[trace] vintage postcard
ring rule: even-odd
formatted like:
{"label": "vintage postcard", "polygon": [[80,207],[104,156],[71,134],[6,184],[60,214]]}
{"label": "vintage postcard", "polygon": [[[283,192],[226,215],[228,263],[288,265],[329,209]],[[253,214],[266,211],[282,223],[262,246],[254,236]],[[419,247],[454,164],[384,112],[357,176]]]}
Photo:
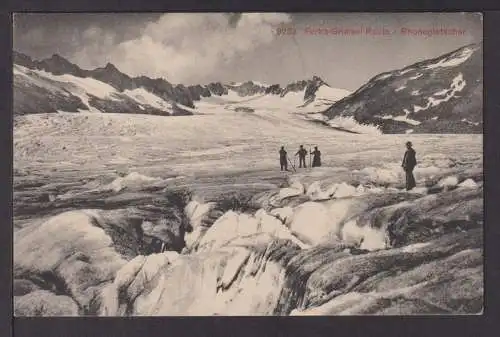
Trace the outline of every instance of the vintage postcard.
{"label": "vintage postcard", "polygon": [[483,314],[483,58],[482,14],[476,13],[21,13],[14,15],[13,66],[14,169],[13,186],[14,241],[13,298],[15,316],[155,316],[418,315]]}

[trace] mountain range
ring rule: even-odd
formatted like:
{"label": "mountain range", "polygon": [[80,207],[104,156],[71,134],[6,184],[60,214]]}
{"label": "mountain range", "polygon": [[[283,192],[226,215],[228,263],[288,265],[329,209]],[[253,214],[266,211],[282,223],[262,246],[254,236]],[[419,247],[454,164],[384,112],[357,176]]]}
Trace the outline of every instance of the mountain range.
{"label": "mountain range", "polygon": [[[85,70],[70,62],[62,56],[55,54],[49,58],[38,61],[22,53],[14,52],[14,114],[43,113],[61,111],[76,112],[81,110],[124,113],[128,112],[164,115],[190,115],[195,113],[195,102],[207,97],[227,95],[231,90],[241,97],[270,94],[283,96],[290,92],[295,92],[307,89],[304,100],[311,99],[317,88],[324,83],[319,77],[292,83],[284,87],[277,85],[268,85],[257,82],[249,81],[242,83],[223,84],[219,82],[215,82],[204,85],[195,85],[187,86],[180,84],[175,85],[162,78],[150,78],[146,76],[131,77],[117,69],[113,64],[109,63],[105,66],[91,70]],[[161,104],[154,104],[145,101],[152,100]]]}
{"label": "mountain range", "polygon": [[[173,84],[162,78],[152,78],[145,76],[132,77],[122,72],[110,63],[92,70],[83,69],[57,54],[42,60],[35,60],[24,54],[14,51],[14,115],[35,113],[70,112],[138,113],[173,116],[205,113],[202,102],[213,97],[222,97],[224,103],[249,102],[235,109],[250,112],[256,108],[250,101],[255,98],[274,97],[272,102],[279,102],[279,107],[293,112],[302,112],[333,127],[339,118],[349,118],[360,124],[376,126],[384,133],[482,133],[482,43],[466,46],[436,58],[419,62],[401,69],[383,73],[375,76],[353,93],[340,89],[332,88],[318,76],[284,85],[262,83],[254,81],[224,83],[218,82],[194,85]],[[261,105],[257,107],[272,110],[271,106]]]}

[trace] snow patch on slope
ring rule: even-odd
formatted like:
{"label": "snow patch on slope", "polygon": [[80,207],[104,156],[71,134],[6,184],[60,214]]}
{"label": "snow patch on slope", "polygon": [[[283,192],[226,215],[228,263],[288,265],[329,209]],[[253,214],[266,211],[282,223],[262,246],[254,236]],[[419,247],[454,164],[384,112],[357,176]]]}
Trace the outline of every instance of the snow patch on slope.
{"label": "snow patch on slope", "polygon": [[167,102],[159,97],[149,92],[142,87],[131,90],[124,90],[124,94],[128,96],[134,100],[142,104],[149,105],[157,109],[171,111],[171,104]]}
{"label": "snow patch on slope", "polygon": [[466,86],[466,82],[463,77],[463,73],[459,73],[452,81],[449,89],[445,89],[433,94],[438,96],[447,95],[443,98],[435,98],[432,96],[428,98],[427,104],[423,107],[414,105],[413,108],[414,112],[416,112],[429,109],[430,107],[434,107],[444,102],[448,101],[455,96],[455,94],[463,90]]}
{"label": "snow patch on slope", "polygon": [[345,89],[333,88],[325,85],[321,85],[318,89],[315,94],[317,100],[328,100],[334,102],[339,100],[351,94],[351,92]]}
{"label": "snow patch on slope", "polygon": [[476,49],[472,48],[464,48],[461,52],[460,54],[455,57],[448,60],[445,59],[441,60],[437,63],[428,65],[425,69],[432,69],[440,67],[452,67],[457,66],[469,59],[470,57]]}
{"label": "snow patch on slope", "polygon": [[54,75],[51,73],[41,70],[32,70],[32,72],[38,75],[54,81],[62,83],[64,87],[64,85],[69,85],[69,89],[76,89],[79,91],[78,94],[87,93],[102,99],[106,99],[117,100],[116,96],[115,96],[118,92],[111,86],[105,83],[89,77],[83,78],[74,76],[69,74],[59,75]]}
{"label": "snow patch on slope", "polygon": [[351,116],[347,117],[337,116],[327,122],[330,126],[347,130],[357,133],[363,134],[380,135],[382,134],[381,130],[377,126],[366,124],[362,124],[357,121]]}
{"label": "snow patch on slope", "polygon": [[422,123],[421,122],[407,118],[406,116],[397,116],[391,119],[393,119],[394,120],[404,122],[408,124],[414,125],[418,125]]}

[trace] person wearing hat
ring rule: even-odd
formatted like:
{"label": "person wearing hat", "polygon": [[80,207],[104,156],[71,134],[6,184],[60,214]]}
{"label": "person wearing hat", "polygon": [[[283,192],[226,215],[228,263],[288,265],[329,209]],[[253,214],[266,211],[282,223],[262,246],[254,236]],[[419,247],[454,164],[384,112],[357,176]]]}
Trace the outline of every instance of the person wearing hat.
{"label": "person wearing hat", "polygon": [[413,170],[417,164],[416,157],[416,153],[414,149],[412,148],[412,144],[409,140],[406,144],[407,149],[404,155],[402,166],[405,171],[406,175],[406,190],[408,191],[416,187],[416,184],[415,179],[413,175]]}
{"label": "person wearing hat", "polygon": [[295,155],[296,157],[298,154],[299,158],[299,168],[303,168],[302,167],[306,168],[306,163],[305,159],[307,154],[307,150],[305,149],[304,149],[303,145],[300,145],[300,147],[298,151]]}

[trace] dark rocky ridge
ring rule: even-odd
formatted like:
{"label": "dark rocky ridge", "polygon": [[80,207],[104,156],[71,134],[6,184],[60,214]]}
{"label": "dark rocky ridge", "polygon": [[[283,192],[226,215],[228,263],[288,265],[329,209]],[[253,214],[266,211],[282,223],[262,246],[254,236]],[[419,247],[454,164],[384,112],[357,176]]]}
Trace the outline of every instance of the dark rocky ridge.
{"label": "dark rocky ridge", "polygon": [[54,81],[47,77],[41,76],[29,69],[25,74],[14,74],[13,110],[15,115],[33,114],[40,113],[53,113],[58,111],[71,112],[78,112],[85,109],[89,111],[93,108],[105,113],[136,113],[173,116],[178,115],[192,115],[192,112],[180,107],[174,102],[171,103],[170,108],[159,109],[148,104],[141,103],[124,94],[119,92],[113,93],[111,99],[103,99],[89,93],[85,93],[88,99],[84,102],[81,97],[71,91],[75,87],[74,83]]}
{"label": "dark rocky ridge", "polygon": [[85,72],[86,77],[91,77],[98,80],[108,84],[120,91],[131,90],[139,87],[132,78],[125,74],[121,72],[111,63],[107,63],[105,67],[99,68]]}
{"label": "dark rocky ridge", "polygon": [[[250,81],[240,84],[223,84],[219,82],[213,82],[206,85],[194,85],[186,86],[182,84],[175,85],[162,78],[150,78],[146,76],[131,77],[120,71],[117,67],[110,63],[105,66],[90,70],[84,70],[56,53],[49,58],[38,61],[24,54],[14,51],[13,55],[14,63],[32,70],[42,70],[57,75],[67,74],[82,78],[89,77],[110,85],[119,92],[141,88],[161,98],[167,102],[173,103],[173,115],[188,115],[192,113],[176,105],[176,103],[191,108],[195,108],[195,102],[200,100],[204,97],[228,95],[230,89],[243,97],[261,94],[271,94],[283,96],[290,92],[302,91],[307,88],[304,98],[305,102],[314,99],[314,94],[319,87],[326,83],[315,75],[312,79],[295,82],[283,87],[277,84],[271,85],[264,85]],[[16,114],[47,112],[54,112],[58,110],[76,112],[80,109],[90,110],[81,99],[68,93],[59,96],[55,96],[42,88],[29,85],[30,89],[25,88],[28,84],[15,80],[15,106]],[[141,107],[126,97],[121,97],[123,102],[103,100],[92,96],[89,102],[93,107],[105,112],[129,113],[133,111],[147,114],[170,115],[170,113],[153,107]],[[36,104],[27,99],[33,90],[41,92],[35,100]],[[47,102],[40,102],[40,98],[47,98]],[[65,101],[66,97],[70,97],[70,101]]]}
{"label": "dark rocky ridge", "polygon": [[312,79],[296,81],[282,87],[278,84],[268,85],[263,85],[255,83],[252,81],[248,81],[238,85],[226,85],[226,87],[237,92],[241,96],[249,96],[259,94],[266,94],[279,95],[282,97],[291,92],[299,92],[305,89],[304,100],[305,103],[315,98],[315,93],[321,85],[329,85],[317,76],[313,76]]}
{"label": "dark rocky ridge", "polygon": [[141,76],[133,78],[123,73],[110,63],[105,66],[91,70],[85,70],[70,62],[62,56],[55,54],[50,58],[39,61],[33,60],[27,55],[14,51],[13,54],[14,63],[32,69],[44,70],[55,75],[69,74],[78,77],[90,77],[108,84],[121,92],[125,90],[132,90],[141,87],[167,101],[178,103],[191,108],[195,107],[193,101],[200,99],[200,96],[207,97],[213,95],[221,95],[227,92],[221,83],[212,83],[206,86],[195,86],[187,87],[183,85],[174,85],[164,79],[158,78],[152,79],[145,76]]}

